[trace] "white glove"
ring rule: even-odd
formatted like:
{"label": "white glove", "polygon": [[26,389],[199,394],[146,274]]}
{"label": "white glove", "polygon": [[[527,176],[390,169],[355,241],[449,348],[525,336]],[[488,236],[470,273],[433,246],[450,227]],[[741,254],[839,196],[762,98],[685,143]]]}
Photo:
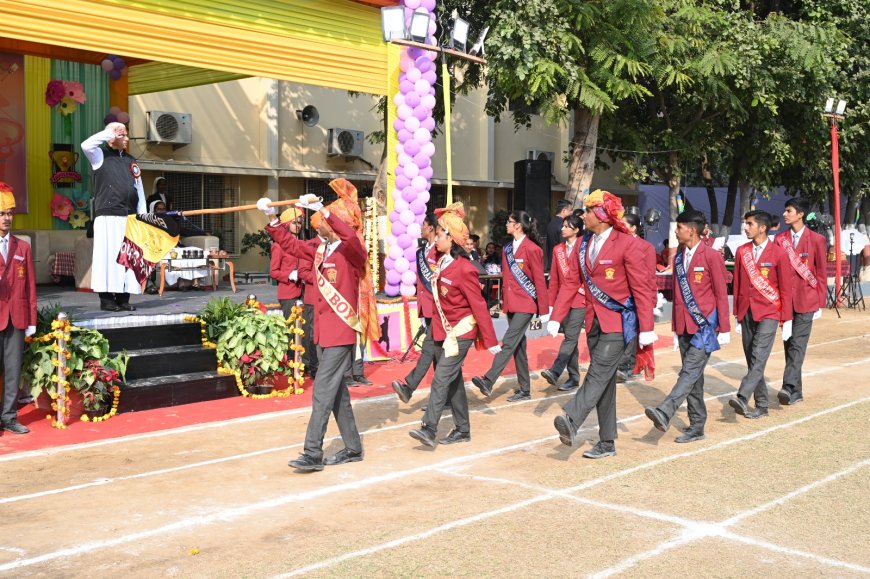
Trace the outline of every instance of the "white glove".
{"label": "white glove", "polygon": [[317,211],[323,208],[322,199],[316,195],[312,194],[305,194],[300,197],[299,202],[296,203],[296,206],[302,208],[314,211]]}
{"label": "white glove", "polygon": [[730,332],[722,332],[717,334],[717,340],[720,346],[724,346],[730,344]]}
{"label": "white glove", "polygon": [[270,207],[269,204],[272,200],[267,197],[263,197],[258,200],[256,204],[258,209],[264,213],[267,217],[271,219],[271,217],[275,215],[276,211],[274,207]]}
{"label": "white glove", "polygon": [[544,315],[539,316],[539,318],[542,324],[549,324],[550,316],[551,316],[553,311],[553,307],[550,307],[548,313]]}
{"label": "white glove", "polygon": [[654,331],[647,331],[645,332],[640,332],[638,342],[641,347],[647,346],[652,344],[656,341],[658,337]]}
{"label": "white glove", "polygon": [[783,323],[782,330],[782,337],[783,341],[788,341],[792,334],[792,321],[790,320]]}
{"label": "white glove", "polygon": [[678,335],[674,331],[673,336],[673,351],[678,351],[679,349],[679,339]]}
{"label": "white glove", "polygon": [[496,345],[496,346],[491,347],[488,349],[489,351],[492,355],[496,355],[501,352],[502,349],[500,345]]}
{"label": "white glove", "polygon": [[547,332],[550,336],[555,337],[557,336],[559,329],[561,325],[558,321],[548,321],[546,327]]}
{"label": "white glove", "polygon": [[812,321],[814,321],[822,317],[822,311],[823,310],[819,309],[813,314]]}
{"label": "white glove", "polygon": [[289,274],[288,279],[290,281],[298,281],[298,272],[299,271],[295,270]]}
{"label": "white glove", "polygon": [[740,321],[736,321],[735,326],[735,331],[738,336],[742,336],[742,325]]}
{"label": "white glove", "polygon": [[426,328],[426,319],[421,317],[420,319],[419,317],[419,324],[421,328]]}
{"label": "white glove", "polygon": [[36,326],[28,326],[25,330],[25,337],[28,337],[34,335],[36,331]]}

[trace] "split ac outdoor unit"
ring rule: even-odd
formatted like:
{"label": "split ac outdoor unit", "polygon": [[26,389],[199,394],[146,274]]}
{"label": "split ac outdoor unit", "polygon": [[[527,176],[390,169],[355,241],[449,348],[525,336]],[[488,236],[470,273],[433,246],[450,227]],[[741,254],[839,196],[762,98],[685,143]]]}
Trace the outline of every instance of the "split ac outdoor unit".
{"label": "split ac outdoor unit", "polygon": [[327,141],[327,155],[330,157],[338,156],[353,157],[362,157],[363,153],[364,139],[365,135],[363,131],[338,128],[333,128],[328,130]]}
{"label": "split ac outdoor unit", "polygon": [[191,114],[185,113],[155,111],[147,111],[148,121],[147,139],[148,143],[171,144],[174,149],[192,143],[192,135]]}
{"label": "split ac outdoor unit", "polygon": [[548,160],[551,162],[551,166],[555,164],[555,152],[550,151],[536,150],[527,150],[527,160]]}

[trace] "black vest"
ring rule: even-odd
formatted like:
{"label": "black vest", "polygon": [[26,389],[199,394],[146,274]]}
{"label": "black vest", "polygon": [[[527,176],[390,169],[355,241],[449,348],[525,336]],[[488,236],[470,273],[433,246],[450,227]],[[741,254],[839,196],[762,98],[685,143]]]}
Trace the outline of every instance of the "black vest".
{"label": "black vest", "polygon": [[94,216],[125,216],[137,213],[138,195],[131,167],[135,160],[124,152],[116,150],[104,144],[101,147],[104,159],[100,168],[94,171]]}

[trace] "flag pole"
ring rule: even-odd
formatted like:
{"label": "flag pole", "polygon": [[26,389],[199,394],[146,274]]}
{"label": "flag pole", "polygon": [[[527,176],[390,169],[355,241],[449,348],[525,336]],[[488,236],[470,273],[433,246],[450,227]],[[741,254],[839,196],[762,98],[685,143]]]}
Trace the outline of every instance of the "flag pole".
{"label": "flag pole", "polygon": [[[220,214],[238,212],[258,209],[257,204],[244,205],[231,207],[204,209],[177,211],[177,214],[182,217],[186,217],[198,215]],[[280,207],[299,203],[300,199],[290,199],[271,202],[267,205],[271,207]]]}

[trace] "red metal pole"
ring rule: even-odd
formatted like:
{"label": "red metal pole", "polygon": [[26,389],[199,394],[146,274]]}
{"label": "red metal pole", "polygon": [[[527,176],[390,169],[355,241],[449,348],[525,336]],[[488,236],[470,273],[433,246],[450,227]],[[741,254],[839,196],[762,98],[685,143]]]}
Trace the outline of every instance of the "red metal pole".
{"label": "red metal pole", "polygon": [[841,229],[839,169],[838,134],[837,119],[832,117],[831,131],[834,196],[835,242],[835,298],[838,304],[840,299],[841,277]]}

